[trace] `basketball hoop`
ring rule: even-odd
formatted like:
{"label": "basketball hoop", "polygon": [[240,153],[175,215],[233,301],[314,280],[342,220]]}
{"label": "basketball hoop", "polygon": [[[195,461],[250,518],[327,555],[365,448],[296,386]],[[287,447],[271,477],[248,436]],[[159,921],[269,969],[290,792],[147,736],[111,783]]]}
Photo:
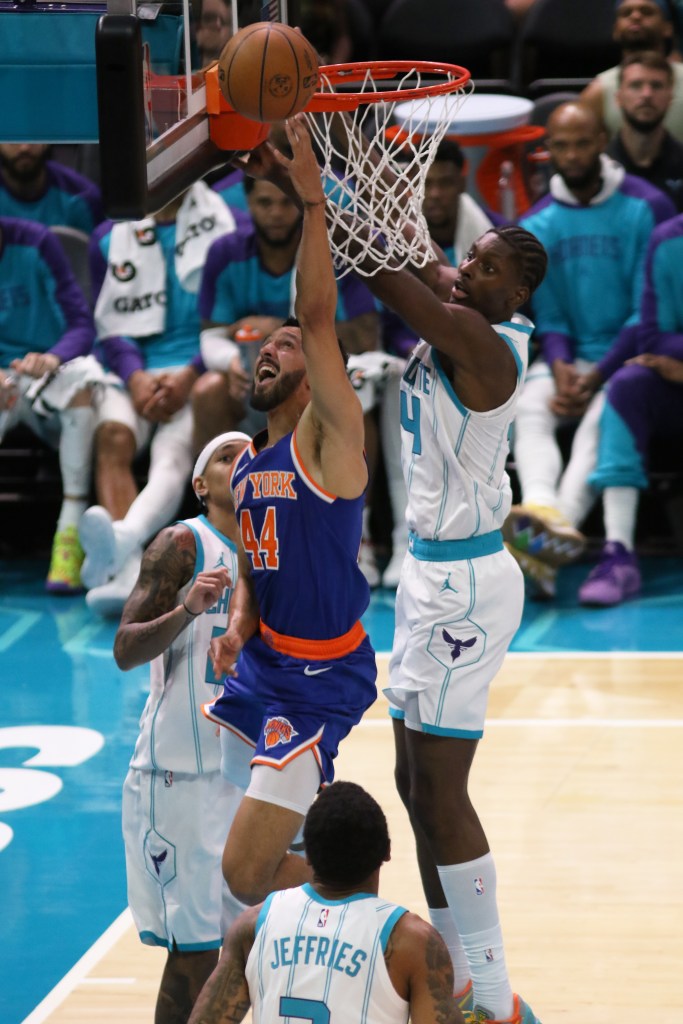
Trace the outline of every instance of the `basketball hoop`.
{"label": "basketball hoop", "polygon": [[[320,69],[320,88],[305,109],[308,124],[321,152],[323,180],[332,183],[328,191],[327,217],[335,263],[340,277],[352,269],[365,276],[371,276],[383,267],[424,266],[433,256],[429,232],[422,213],[426,176],[438,146],[472,88],[469,71],[459,66],[432,62],[389,61],[325,66]],[[396,104],[416,100],[408,117],[400,126],[393,123]],[[438,116],[432,110],[432,99],[449,94],[450,103],[441,102]],[[378,234],[385,240],[381,252],[375,241]],[[372,257],[372,265],[361,266],[368,255]],[[349,85],[358,87],[353,91],[346,91]]]}

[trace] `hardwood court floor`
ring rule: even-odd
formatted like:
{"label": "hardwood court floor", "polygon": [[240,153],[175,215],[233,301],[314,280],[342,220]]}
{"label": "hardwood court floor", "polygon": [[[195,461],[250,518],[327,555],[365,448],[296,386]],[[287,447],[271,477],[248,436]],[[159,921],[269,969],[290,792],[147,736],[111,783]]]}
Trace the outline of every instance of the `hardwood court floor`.
{"label": "hardwood court floor", "polygon": [[[496,858],[500,907],[513,986],[526,997],[544,1024],[642,1024],[644,1018],[662,1024],[679,1024],[683,1019],[683,986],[680,979],[683,946],[683,659],[667,656],[512,656],[508,657],[491,695],[488,726],[474,765],[472,791]],[[27,1021],[55,1024],[113,1023],[150,1024],[165,953],[143,947],[125,917],[105,942],[105,954],[94,953],[75,968],[65,983],[66,999],[51,1012],[47,1001]],[[393,788],[391,729],[381,700],[341,747],[337,776],[360,782],[381,802],[389,819],[393,843],[392,860],[383,871],[382,894],[417,911],[425,913],[408,823]]]}

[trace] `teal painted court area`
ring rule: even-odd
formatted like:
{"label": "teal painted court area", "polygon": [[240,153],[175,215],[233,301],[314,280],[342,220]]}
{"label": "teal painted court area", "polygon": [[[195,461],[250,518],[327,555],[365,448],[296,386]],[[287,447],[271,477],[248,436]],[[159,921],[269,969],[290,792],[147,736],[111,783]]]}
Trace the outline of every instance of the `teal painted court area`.
{"label": "teal painted court area", "polygon": [[[0,730],[0,861],[2,966],[0,970],[0,1021],[4,1024],[39,1023],[42,1013],[36,1007],[120,914],[126,904],[123,847],[120,831],[120,793],[147,690],[147,668],[124,674],[117,669],[110,654],[116,625],[92,618],[82,598],[60,599],[43,594],[44,562],[0,562],[0,654],[2,658],[3,715]],[[584,565],[563,571],[558,600],[552,605],[529,602],[512,650],[520,652],[683,652],[683,559],[645,559],[643,597],[617,609],[599,611],[579,608],[575,593],[588,568]],[[389,651],[393,629],[394,599],[391,592],[377,591],[364,621],[377,651]]]}

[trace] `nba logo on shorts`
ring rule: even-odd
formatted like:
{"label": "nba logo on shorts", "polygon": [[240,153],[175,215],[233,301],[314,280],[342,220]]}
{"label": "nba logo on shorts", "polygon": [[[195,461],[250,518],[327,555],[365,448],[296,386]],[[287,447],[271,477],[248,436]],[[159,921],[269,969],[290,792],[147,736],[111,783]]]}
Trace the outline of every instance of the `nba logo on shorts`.
{"label": "nba logo on shorts", "polygon": [[492,948],[487,948],[485,951],[485,956],[486,962],[490,963],[494,961],[494,954]]}
{"label": "nba logo on shorts", "polygon": [[474,879],[475,894],[480,895],[484,895],[484,887],[482,877],[478,877]]}
{"label": "nba logo on shorts", "polygon": [[318,928],[325,928],[329,914],[329,908],[323,908],[320,913],[317,925]]}

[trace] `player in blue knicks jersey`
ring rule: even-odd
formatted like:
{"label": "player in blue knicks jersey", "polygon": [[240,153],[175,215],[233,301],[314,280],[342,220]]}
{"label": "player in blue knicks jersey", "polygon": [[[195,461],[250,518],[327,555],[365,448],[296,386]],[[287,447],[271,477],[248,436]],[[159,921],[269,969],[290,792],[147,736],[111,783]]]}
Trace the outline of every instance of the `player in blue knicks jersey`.
{"label": "player in blue knicks jersey", "polygon": [[123,669],[150,662],[150,693],[141,717],[140,729],[123,791],[123,819],[129,904],[142,942],[166,948],[168,955],[158,995],[155,1019],[158,1024],[186,1021],[197,994],[216,963],[223,934],[242,907],[230,894],[222,878],[221,859],[229,824],[243,794],[221,776],[221,746],[214,727],[201,714],[201,704],[221,690],[208,656],[210,639],[225,630],[238,571],[237,526],[228,486],[232,461],[250,438],[233,431],[215,437],[200,453],[191,479],[204,513],[162,530],[146,550],[138,580],[126,604],[113,649],[118,664]]}
{"label": "player in blue knicks jersey", "polygon": [[224,872],[232,890],[247,902],[256,903],[270,891],[303,882],[311,875],[303,859],[287,852],[321,784],[331,782],[337,746],[375,699],[376,658],[359,619],[369,603],[369,589],[357,563],[367,480],[362,409],[349,380],[335,330],[336,288],[325,218],[325,198],[308,134],[298,119],[286,129],[295,158],[279,157],[290,169],[303,210],[303,228],[298,260],[296,312],[298,318],[275,330],[261,347],[254,370],[252,404],[267,415],[267,428],[237,460],[232,473],[232,489],[246,567],[227,634],[211,643],[217,670],[230,672],[240,651],[237,682],[228,676],[223,697],[206,710],[211,717],[252,740],[250,722],[241,717],[243,691],[256,697],[262,706],[249,786],[225,845]]}
{"label": "player in blue knicks jersey", "polygon": [[261,906],[248,909],[227,934],[220,963],[200,994],[188,1024],[235,1024],[243,1020],[251,1004],[253,1024],[275,1024],[279,1021],[302,1019],[317,1024],[406,1024],[409,1017],[413,1024],[462,1024],[463,1018],[452,994],[453,978],[448,952],[438,932],[414,914],[378,896],[380,870],[391,854],[386,818],[376,801],[359,786],[348,782],[337,782],[325,790],[309,810],[304,827],[304,845],[313,873],[312,883],[272,894]]}

